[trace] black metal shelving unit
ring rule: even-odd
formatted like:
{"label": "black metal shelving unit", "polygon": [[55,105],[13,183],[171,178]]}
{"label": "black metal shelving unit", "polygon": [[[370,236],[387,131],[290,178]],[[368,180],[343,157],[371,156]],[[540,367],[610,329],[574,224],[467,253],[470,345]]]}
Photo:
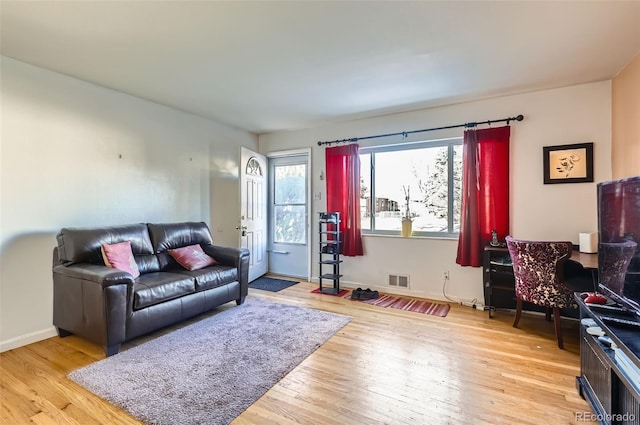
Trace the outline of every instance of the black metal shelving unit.
{"label": "black metal shelving unit", "polygon": [[[342,242],[340,228],[340,213],[336,212],[320,212],[319,218],[319,291],[328,294],[338,294],[340,291],[340,278],[343,274],[340,274],[340,265],[342,261],[340,257],[342,250]],[[331,286],[323,287],[323,280],[332,282]],[[326,272],[328,267],[331,272]]]}

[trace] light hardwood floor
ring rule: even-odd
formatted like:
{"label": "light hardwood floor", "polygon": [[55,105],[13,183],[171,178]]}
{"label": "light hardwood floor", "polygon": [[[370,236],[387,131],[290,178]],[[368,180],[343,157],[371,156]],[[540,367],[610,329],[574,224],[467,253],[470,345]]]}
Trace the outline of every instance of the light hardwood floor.
{"label": "light hardwood floor", "polygon": [[[578,322],[564,319],[565,351],[557,348],[552,322],[546,322],[543,316],[523,314],[519,329],[512,328],[513,313],[498,311],[492,320],[483,312],[454,304],[446,318],[372,306],[342,298],[310,293],[317,285],[304,282],[276,293],[250,289],[249,297],[314,308],[352,316],[353,320],[310,356],[236,419],[233,424],[552,424],[578,424],[576,412],[590,412],[588,404],[580,398],[575,386],[575,377],[579,371]],[[2,424],[139,424],[141,423],[66,378],[69,372],[105,357],[101,348],[71,335],[63,339],[56,337],[0,354]],[[155,334],[124,345],[124,349],[159,335]],[[221,308],[233,308],[234,302]]]}

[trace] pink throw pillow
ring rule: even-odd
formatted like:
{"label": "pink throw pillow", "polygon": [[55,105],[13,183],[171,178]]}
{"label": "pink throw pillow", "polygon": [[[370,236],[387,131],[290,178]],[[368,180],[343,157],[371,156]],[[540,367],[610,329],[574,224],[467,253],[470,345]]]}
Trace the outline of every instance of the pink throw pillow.
{"label": "pink throw pillow", "polygon": [[216,260],[205,253],[199,244],[189,246],[168,250],[168,253],[182,266],[186,269],[191,271],[201,269],[208,266],[217,264]]}
{"label": "pink throw pillow", "polygon": [[107,267],[114,268],[130,273],[136,279],[140,274],[139,270],[134,258],[131,247],[131,242],[129,241],[113,244],[101,244],[101,250],[104,262]]}

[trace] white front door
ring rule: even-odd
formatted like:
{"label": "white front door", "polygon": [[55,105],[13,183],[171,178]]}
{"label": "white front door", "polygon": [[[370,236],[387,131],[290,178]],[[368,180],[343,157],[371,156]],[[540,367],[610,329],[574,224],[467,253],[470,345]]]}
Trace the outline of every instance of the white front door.
{"label": "white front door", "polygon": [[267,186],[266,182],[267,162],[265,156],[245,148],[241,146],[241,214],[238,228],[240,236],[240,247],[250,250],[249,282],[250,282],[267,273],[268,268],[267,257]]}
{"label": "white front door", "polygon": [[309,279],[309,252],[309,154],[298,154],[279,157],[269,157],[269,237],[270,244],[269,255],[269,271],[276,274]]}

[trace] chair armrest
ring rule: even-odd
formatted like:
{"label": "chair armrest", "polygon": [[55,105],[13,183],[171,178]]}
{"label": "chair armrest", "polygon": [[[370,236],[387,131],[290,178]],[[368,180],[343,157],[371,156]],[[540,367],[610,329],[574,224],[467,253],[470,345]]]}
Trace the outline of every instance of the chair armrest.
{"label": "chair armrest", "polygon": [[104,287],[122,284],[133,285],[134,279],[132,275],[126,272],[120,270],[99,265],[89,264],[74,264],[69,266],[60,265],[53,267],[53,273],[61,275],[66,277],[73,278],[95,283]]}

